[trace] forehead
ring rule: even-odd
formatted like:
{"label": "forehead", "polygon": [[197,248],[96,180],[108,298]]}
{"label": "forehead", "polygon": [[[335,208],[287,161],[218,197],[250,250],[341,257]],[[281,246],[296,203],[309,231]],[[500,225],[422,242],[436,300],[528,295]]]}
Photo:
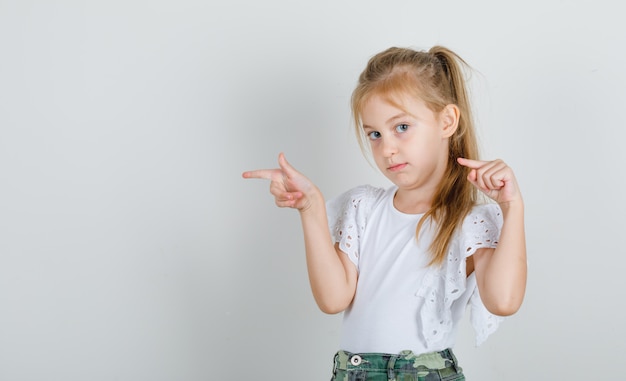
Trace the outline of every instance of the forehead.
{"label": "forehead", "polygon": [[361,118],[364,125],[376,124],[397,116],[407,115],[416,118],[428,114],[432,114],[432,112],[427,106],[425,102],[418,97],[403,93],[392,94],[383,94],[377,93],[370,96],[364,103],[361,112]]}

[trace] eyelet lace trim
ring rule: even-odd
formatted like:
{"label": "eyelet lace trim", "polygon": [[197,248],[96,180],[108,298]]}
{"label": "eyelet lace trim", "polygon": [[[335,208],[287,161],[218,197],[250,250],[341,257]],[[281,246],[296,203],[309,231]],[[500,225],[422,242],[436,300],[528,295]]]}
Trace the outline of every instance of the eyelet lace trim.
{"label": "eyelet lace trim", "polygon": [[[453,328],[452,305],[466,290],[467,279],[466,274],[466,263],[465,259],[481,248],[496,248],[502,219],[499,207],[493,204],[476,207],[465,220],[461,230],[450,244],[448,256],[441,267],[432,266],[424,278],[424,282],[415,295],[425,298],[420,314],[423,325],[423,334],[429,345],[434,344],[443,339]],[[475,332],[477,346],[483,343],[490,334],[496,331],[503,318],[492,314],[483,306],[477,287],[470,298],[471,314],[470,320]]]}
{"label": "eyelet lace trim", "polygon": [[334,241],[339,243],[339,248],[348,255],[352,262],[358,266],[359,252],[359,243],[367,222],[367,217],[378,197],[384,193],[384,189],[376,188],[369,185],[362,185],[344,193],[327,203],[327,208],[328,218],[331,234]]}

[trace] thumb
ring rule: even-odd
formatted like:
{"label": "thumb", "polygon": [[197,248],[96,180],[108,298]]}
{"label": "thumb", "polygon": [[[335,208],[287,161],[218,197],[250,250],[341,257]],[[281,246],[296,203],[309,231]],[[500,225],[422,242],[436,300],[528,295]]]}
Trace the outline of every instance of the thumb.
{"label": "thumb", "polygon": [[298,172],[287,160],[284,154],[285,153],[280,152],[278,159],[278,162],[280,167],[287,176],[290,176],[298,173]]}

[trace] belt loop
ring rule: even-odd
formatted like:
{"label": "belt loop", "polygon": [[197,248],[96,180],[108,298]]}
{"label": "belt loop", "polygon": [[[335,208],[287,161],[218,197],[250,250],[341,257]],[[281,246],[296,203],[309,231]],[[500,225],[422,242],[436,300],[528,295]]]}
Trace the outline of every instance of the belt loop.
{"label": "belt loop", "polygon": [[453,352],[452,349],[449,348],[444,351],[446,351],[449,358],[452,361],[452,365],[454,369],[457,374],[461,372],[461,368],[458,365],[456,357]]}
{"label": "belt loop", "polygon": [[394,371],[395,363],[398,357],[397,355],[393,355],[388,362],[387,367],[388,381],[395,381],[395,373]]}

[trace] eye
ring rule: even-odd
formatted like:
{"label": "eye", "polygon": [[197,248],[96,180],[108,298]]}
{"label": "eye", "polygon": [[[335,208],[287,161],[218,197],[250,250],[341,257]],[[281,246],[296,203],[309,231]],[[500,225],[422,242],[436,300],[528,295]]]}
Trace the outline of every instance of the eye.
{"label": "eye", "polygon": [[376,140],[380,138],[381,136],[381,134],[377,131],[372,131],[367,134],[370,140]]}
{"label": "eye", "polygon": [[396,132],[401,133],[406,132],[409,127],[407,124],[400,124],[396,126]]}

